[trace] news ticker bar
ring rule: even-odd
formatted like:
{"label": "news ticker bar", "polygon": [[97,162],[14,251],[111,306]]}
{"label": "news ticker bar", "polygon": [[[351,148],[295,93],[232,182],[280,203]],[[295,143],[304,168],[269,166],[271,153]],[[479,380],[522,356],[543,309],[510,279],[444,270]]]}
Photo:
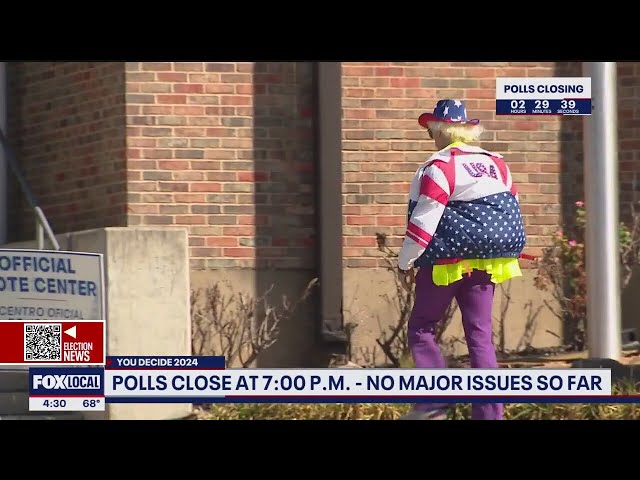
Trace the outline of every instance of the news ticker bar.
{"label": "news ticker bar", "polygon": [[544,77],[539,78],[519,77],[503,77],[496,79],[496,115],[591,115],[593,108],[591,94],[591,77]]}
{"label": "news ticker bar", "polygon": [[596,394],[611,395],[611,372],[599,370],[580,371],[572,369],[548,371],[537,369],[513,371],[505,369],[482,370],[478,369],[435,370],[417,369],[273,369],[265,370],[229,369],[217,372],[201,370],[159,370],[144,372],[105,371],[105,396],[110,399],[131,398],[156,398],[205,397],[225,399],[239,398],[272,397],[294,398],[298,396],[311,397],[378,397],[382,399],[394,397],[424,397],[446,396],[485,397],[498,395],[521,396],[586,396]]}
{"label": "news ticker bar", "polygon": [[511,403],[640,403],[640,396],[612,396],[611,369],[337,369],[225,369],[223,357],[107,357],[106,368],[63,368],[43,367],[30,369],[30,407],[36,410],[62,410],[75,411],[104,410],[108,403],[420,403],[427,402],[450,403],[498,402]]}
{"label": "news ticker bar", "polygon": [[43,320],[0,320],[0,367],[10,367],[30,365],[39,366],[104,366],[106,361],[106,328],[104,320],[75,320],[71,321]]}

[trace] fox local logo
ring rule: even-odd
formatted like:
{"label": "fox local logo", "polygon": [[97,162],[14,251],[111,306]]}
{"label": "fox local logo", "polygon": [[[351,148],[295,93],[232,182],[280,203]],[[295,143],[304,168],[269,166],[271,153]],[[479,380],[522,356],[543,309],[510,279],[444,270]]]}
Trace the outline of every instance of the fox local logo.
{"label": "fox local logo", "polygon": [[40,389],[53,390],[93,389],[101,389],[101,375],[83,375],[61,374],[51,374],[45,375],[37,374],[33,376],[33,386],[34,390]]}

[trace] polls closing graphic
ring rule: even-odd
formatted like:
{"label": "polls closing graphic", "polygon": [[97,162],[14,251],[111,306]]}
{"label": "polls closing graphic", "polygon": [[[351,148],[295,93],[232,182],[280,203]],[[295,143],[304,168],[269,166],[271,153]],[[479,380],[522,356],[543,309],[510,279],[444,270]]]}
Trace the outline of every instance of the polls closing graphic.
{"label": "polls closing graphic", "polygon": [[101,320],[75,321],[17,321],[0,321],[0,365],[28,365],[51,366],[55,365],[76,366],[103,366],[105,362],[105,322]]}
{"label": "polls closing graphic", "polygon": [[592,115],[591,78],[587,77],[539,77],[535,78],[527,77],[517,78],[501,77],[496,79],[496,115]]}

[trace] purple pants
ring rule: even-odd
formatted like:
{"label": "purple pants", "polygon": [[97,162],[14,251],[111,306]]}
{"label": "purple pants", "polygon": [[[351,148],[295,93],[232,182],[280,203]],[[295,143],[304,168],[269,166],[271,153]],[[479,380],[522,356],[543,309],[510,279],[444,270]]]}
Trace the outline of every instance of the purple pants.
{"label": "purple pants", "polygon": [[[408,325],[408,344],[417,368],[447,368],[446,362],[435,339],[435,330],[451,301],[455,298],[461,311],[463,325],[472,368],[498,368],[492,336],[492,306],[495,288],[487,272],[475,270],[469,275],[464,275],[462,279],[448,286],[437,286],[432,282],[432,268],[421,268],[416,276],[416,301]],[[473,403],[472,408],[472,420],[499,420],[503,418],[503,405],[498,403]],[[418,404],[415,408],[421,410],[430,410],[446,408],[447,404]]]}

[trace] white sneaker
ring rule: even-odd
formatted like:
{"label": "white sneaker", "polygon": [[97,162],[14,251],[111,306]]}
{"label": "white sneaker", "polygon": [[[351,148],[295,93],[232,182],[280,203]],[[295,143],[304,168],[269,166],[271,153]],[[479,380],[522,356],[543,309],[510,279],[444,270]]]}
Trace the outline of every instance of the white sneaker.
{"label": "white sneaker", "polygon": [[413,410],[401,417],[400,416],[400,420],[446,420],[447,416],[446,411],[442,410],[428,411]]}

